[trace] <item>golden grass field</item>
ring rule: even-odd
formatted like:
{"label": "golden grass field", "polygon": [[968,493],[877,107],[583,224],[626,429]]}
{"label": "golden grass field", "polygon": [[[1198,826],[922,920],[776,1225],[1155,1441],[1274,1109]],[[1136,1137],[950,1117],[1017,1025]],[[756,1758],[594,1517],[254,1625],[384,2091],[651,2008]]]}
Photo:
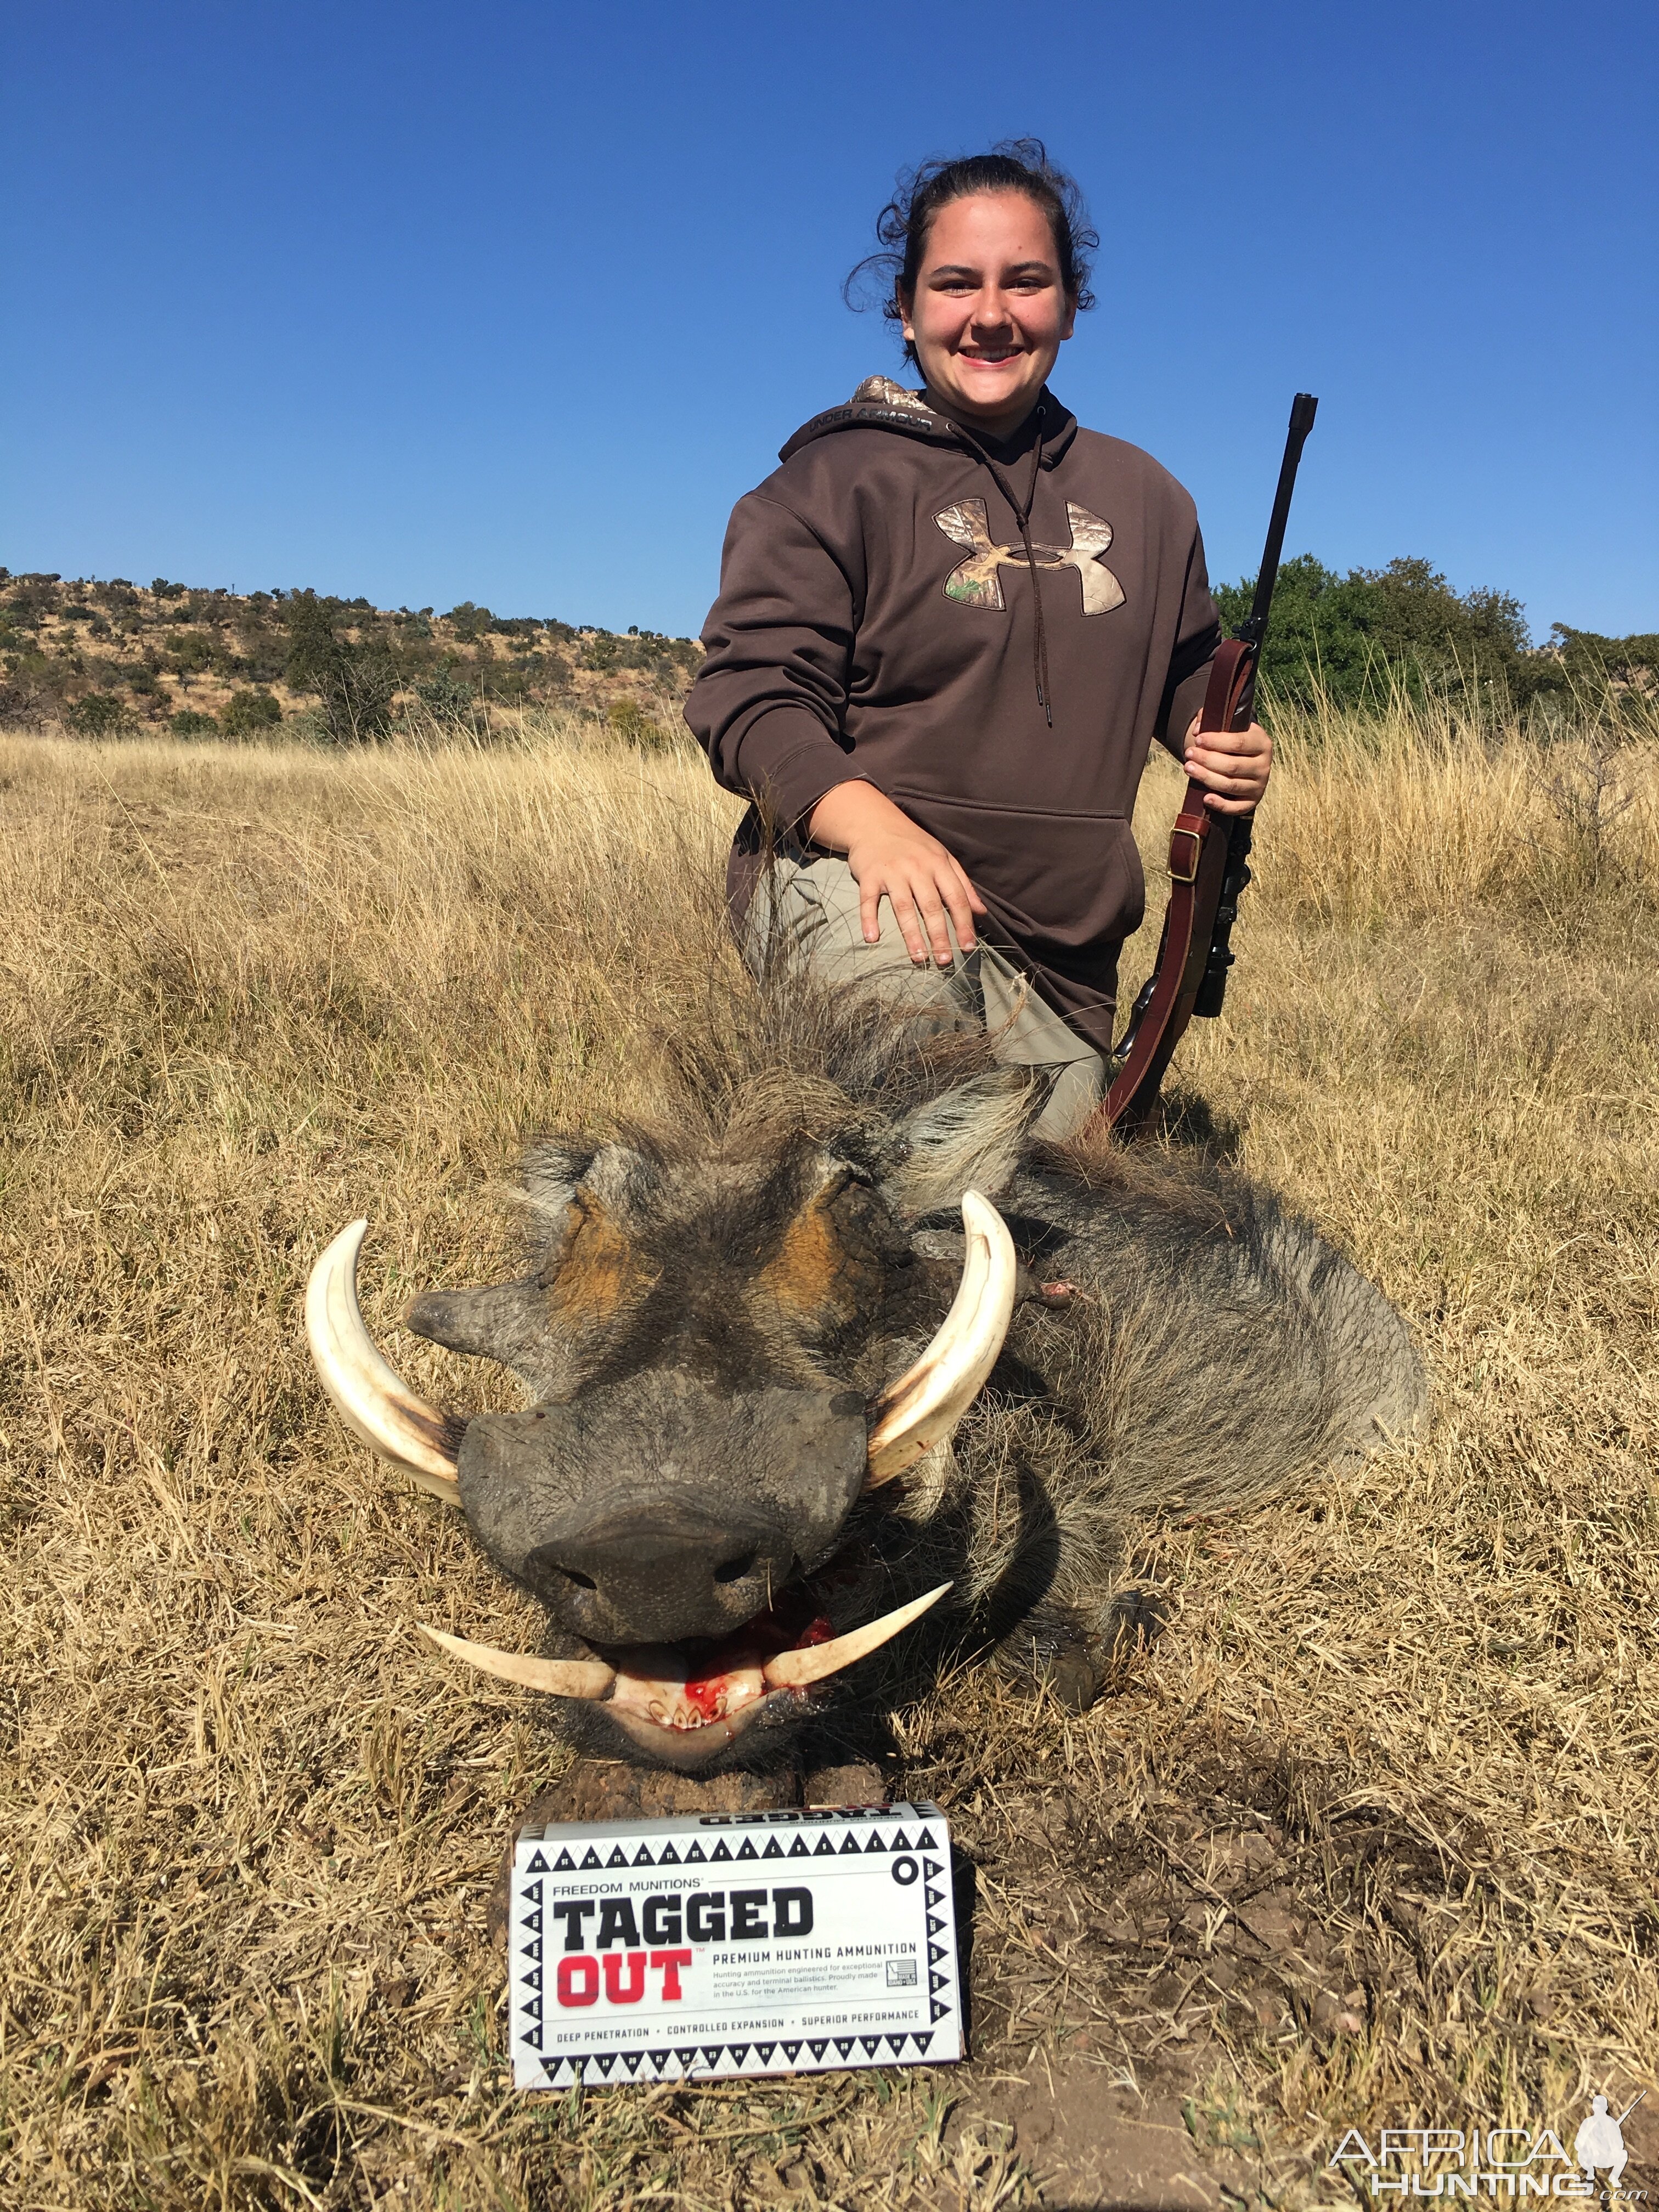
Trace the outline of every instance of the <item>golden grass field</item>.
{"label": "golden grass field", "polygon": [[[1119,1692],[1079,1720],[963,1674],[895,1719],[908,1790],[939,1797],[975,1868],[973,2063],[947,2069],[514,2099],[502,2071],[503,1965],[484,1931],[485,1899],[514,1816],[563,1759],[530,1694],[457,1676],[411,1630],[417,1618],[529,1649],[536,1615],[473,1555],[456,1518],[376,1468],[323,1403],[298,1339],[302,1281],[323,1241],[366,1212],[365,1310],[412,1380],[443,1404],[511,1390],[394,1328],[410,1287],[489,1279],[512,1249],[500,1180],[526,1133],[644,1104],[652,1023],[672,1018],[673,962],[733,818],[695,754],[630,750],[550,725],[488,750],[407,744],[362,754],[0,738],[0,1096],[5,1100],[0,1443],[5,1769],[0,1811],[0,2202],[10,2209],[214,2207],[1056,2206],[1344,2202],[1323,2161],[1349,2125],[1577,2125],[1592,2089],[1628,2103],[1659,2057],[1659,1531],[1654,1508],[1659,1239],[1659,748],[1532,747],[1441,713],[1285,733],[1225,1019],[1190,1031],[1179,1072],[1246,1167],[1287,1192],[1378,1277],[1413,1322],[1435,1377],[1432,1435],[1356,1476],[1235,1520],[1146,1527],[1124,1570],[1166,1593],[1171,1626]],[[1150,854],[1175,798],[1170,769],[1149,776],[1143,826]]]}

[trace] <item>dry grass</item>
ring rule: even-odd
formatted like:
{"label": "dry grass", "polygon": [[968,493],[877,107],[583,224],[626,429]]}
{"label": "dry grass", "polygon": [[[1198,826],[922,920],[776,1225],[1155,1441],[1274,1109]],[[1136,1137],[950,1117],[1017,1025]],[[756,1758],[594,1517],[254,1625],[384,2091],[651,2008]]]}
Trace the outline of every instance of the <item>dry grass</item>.
{"label": "dry grass", "polygon": [[[638,1098],[641,1030],[670,1008],[672,960],[732,817],[696,759],[572,742],[363,756],[0,740],[5,1324],[0,1364],[6,1774],[0,1799],[0,2197],[10,2207],[426,2206],[1034,2203],[1042,2179],[1008,2142],[1024,2076],[1185,2090],[1188,2162],[1224,2148],[1275,2201],[1299,2197],[1341,2127],[1514,2118],[1571,2129],[1589,2087],[1647,2080],[1659,2045],[1654,1346],[1659,1305],[1659,780],[1651,752],[1530,748],[1407,723],[1285,745],[1228,1012],[1182,1049],[1186,1085],[1261,1171],[1329,1225],[1410,1314],[1434,1365],[1439,1420],[1424,1446],[1351,1482],[1232,1523],[1147,1529],[1134,1569],[1174,1600],[1172,1629],[1124,1692],[1082,1721],[1030,1713],[970,1676],[897,1718],[910,1784],[942,1797],[977,1865],[975,2064],[959,2072],[514,2101],[501,2070],[502,1968],[483,1936],[483,1900],[511,1817],[559,1760],[527,1698],[459,1686],[407,1632],[417,1616],[522,1644],[533,1626],[440,1509],[386,1483],[323,1410],[295,1340],[299,1286],[319,1243],[356,1212],[374,1216],[371,1319],[386,1327],[409,1285],[486,1278],[509,1237],[489,1186],[526,1130]],[[443,1353],[403,1340],[404,1365],[439,1397],[478,1395]],[[1055,2149],[1047,2202],[1067,2203],[1086,2160]]]}

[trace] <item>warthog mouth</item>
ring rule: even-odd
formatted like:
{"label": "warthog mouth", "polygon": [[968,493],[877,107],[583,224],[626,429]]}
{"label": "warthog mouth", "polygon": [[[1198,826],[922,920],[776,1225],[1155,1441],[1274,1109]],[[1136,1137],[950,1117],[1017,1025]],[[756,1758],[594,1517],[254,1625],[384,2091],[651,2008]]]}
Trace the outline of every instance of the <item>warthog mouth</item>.
{"label": "warthog mouth", "polygon": [[[591,1647],[588,1658],[556,1659],[509,1652],[421,1626],[443,1650],[497,1678],[599,1707],[636,1742],[671,1765],[704,1765],[763,1716],[805,1703],[814,1689],[899,1634],[945,1594],[945,1584],[864,1626],[836,1637],[805,1581],[732,1632],[709,1642]],[[936,1335],[919,1358],[870,1407],[866,1489],[889,1482],[949,1438],[995,1365],[1012,1313],[1018,1270],[1011,1237],[994,1206],[973,1190],[963,1194],[964,1264],[956,1297]],[[356,1267],[368,1224],[360,1219],[338,1235],[319,1258],[307,1285],[305,1331],[320,1381],[349,1427],[380,1455],[404,1469],[421,1487],[453,1505],[461,1504],[456,1460],[463,1427],[414,1395],[379,1352],[363,1323],[356,1289]]]}
{"label": "warthog mouth", "polygon": [[724,1750],[766,1713],[776,1717],[806,1705],[823,1684],[903,1631],[947,1592],[945,1583],[861,1628],[835,1637],[827,1617],[816,1610],[809,1585],[802,1584],[725,1638],[708,1642],[592,1647],[589,1659],[550,1660],[476,1644],[422,1624],[422,1632],[442,1650],[484,1673],[547,1692],[592,1704],[639,1745],[672,1764],[702,1765]]}

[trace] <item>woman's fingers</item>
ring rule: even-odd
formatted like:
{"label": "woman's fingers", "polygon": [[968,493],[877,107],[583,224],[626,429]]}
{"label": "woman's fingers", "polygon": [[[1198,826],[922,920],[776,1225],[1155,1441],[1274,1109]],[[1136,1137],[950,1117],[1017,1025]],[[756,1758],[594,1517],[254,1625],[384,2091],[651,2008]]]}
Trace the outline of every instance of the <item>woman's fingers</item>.
{"label": "woman's fingers", "polygon": [[1216,731],[1199,732],[1196,718],[1188,734],[1185,764],[1188,775],[1207,790],[1206,805],[1215,811],[1234,813],[1247,811],[1259,802],[1266,790],[1271,769],[1272,744],[1267,732],[1254,723],[1241,732]]}

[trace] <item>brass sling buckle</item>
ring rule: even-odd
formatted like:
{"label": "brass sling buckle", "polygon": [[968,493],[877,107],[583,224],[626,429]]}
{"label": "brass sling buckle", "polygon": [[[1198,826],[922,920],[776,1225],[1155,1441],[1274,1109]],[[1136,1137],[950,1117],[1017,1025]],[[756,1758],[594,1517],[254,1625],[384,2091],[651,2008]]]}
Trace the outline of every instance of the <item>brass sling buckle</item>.
{"label": "brass sling buckle", "polygon": [[1170,876],[1174,882],[1190,884],[1195,881],[1203,844],[1203,833],[1200,830],[1183,828],[1178,823],[1171,834],[1168,865]]}

